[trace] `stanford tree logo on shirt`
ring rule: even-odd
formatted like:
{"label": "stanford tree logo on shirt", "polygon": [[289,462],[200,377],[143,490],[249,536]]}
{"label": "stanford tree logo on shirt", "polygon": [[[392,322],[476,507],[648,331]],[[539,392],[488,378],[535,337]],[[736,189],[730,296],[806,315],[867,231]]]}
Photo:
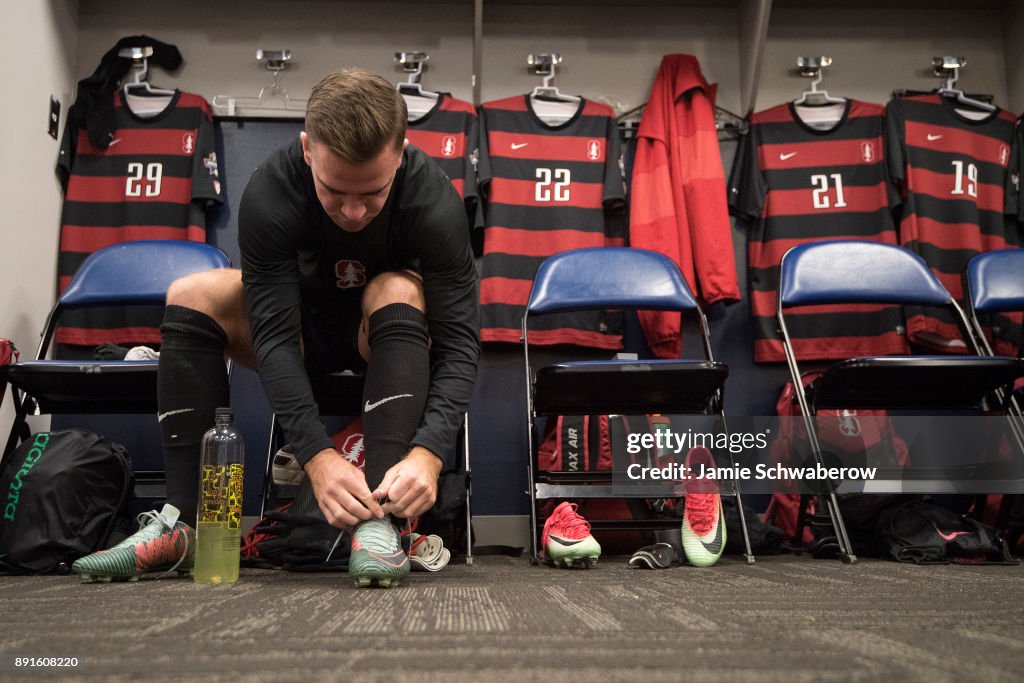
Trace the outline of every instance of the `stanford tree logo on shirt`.
{"label": "stanford tree logo on shirt", "polygon": [[335,265],[335,274],[337,278],[336,286],[341,289],[360,287],[366,284],[367,279],[364,265],[358,261],[348,260],[340,260]]}

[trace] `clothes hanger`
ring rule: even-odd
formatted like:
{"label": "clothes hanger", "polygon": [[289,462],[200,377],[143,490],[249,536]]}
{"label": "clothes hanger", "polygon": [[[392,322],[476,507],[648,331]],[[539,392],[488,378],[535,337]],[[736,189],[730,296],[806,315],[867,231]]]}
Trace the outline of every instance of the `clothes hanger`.
{"label": "clothes hanger", "polygon": [[984,112],[993,112],[997,110],[996,106],[988,102],[970,97],[962,90],[954,87],[959,78],[959,69],[966,65],[966,59],[946,56],[941,58],[937,57],[933,59],[934,72],[940,76],[944,71],[947,76],[945,84],[936,91],[944,97],[954,97],[959,104],[971,107]]}
{"label": "clothes hanger", "polygon": [[217,95],[212,98],[211,103],[215,112],[219,115],[235,116],[239,109],[257,109],[261,112],[304,112],[308,100],[292,98],[280,83],[281,74],[286,68],[291,56],[291,50],[272,51],[259,49],[256,52],[257,61],[266,61],[267,68],[272,74],[272,84],[261,88],[256,96]]}
{"label": "clothes hanger", "polygon": [[429,55],[423,52],[395,52],[395,58],[409,74],[406,82],[398,84],[397,89],[406,101],[409,120],[413,120],[429,112],[435,105],[440,97],[441,93],[424,89],[420,83],[421,78],[424,68],[424,63],[429,59]]}
{"label": "clothes hanger", "polygon": [[826,90],[819,88],[823,80],[823,69],[832,63],[831,57],[823,56],[819,57],[798,57],[796,61],[798,74],[803,77],[812,77],[813,79],[809,87],[792,104],[795,115],[802,124],[816,130],[829,131],[841,122],[845,114],[848,102],[846,98],[830,96]]}
{"label": "clothes hanger", "polygon": [[540,121],[549,126],[558,126],[572,119],[580,110],[582,98],[578,96],[563,94],[552,83],[555,77],[555,69],[557,64],[561,63],[561,55],[556,53],[550,54],[532,54],[528,56],[527,63],[537,75],[543,75],[543,84],[536,87],[527,97],[532,112]]}
{"label": "clothes hanger", "polygon": [[797,106],[820,106],[832,104],[846,104],[847,100],[843,98],[830,96],[826,90],[817,88],[823,82],[823,69],[832,63],[831,57],[823,56],[818,58],[808,57],[797,57],[797,66],[801,76],[814,77],[810,85],[792,105]]}
{"label": "clothes hanger", "polygon": [[556,53],[549,54],[532,54],[528,56],[528,65],[533,67],[535,73],[543,76],[543,84],[535,87],[530,95],[531,99],[540,99],[557,102],[578,103],[583,99],[579,96],[563,94],[552,83],[555,77],[556,66],[562,62],[561,54]]}
{"label": "clothes hanger", "polygon": [[125,48],[119,51],[118,56],[133,59],[133,81],[123,86],[123,94],[126,99],[130,95],[162,97],[173,96],[176,91],[172,89],[167,89],[155,87],[147,80],[148,72],[148,59],[153,53],[153,49],[150,45],[143,47],[137,47]]}

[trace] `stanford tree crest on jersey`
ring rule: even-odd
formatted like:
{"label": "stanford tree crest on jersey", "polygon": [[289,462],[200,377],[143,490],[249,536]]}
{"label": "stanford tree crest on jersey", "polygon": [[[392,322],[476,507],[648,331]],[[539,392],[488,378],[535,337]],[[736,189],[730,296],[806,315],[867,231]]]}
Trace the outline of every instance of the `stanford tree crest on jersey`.
{"label": "stanford tree crest on jersey", "polygon": [[440,93],[436,105],[422,116],[408,122],[406,137],[410,143],[418,147],[439,164],[463,199],[469,203],[477,198],[476,171],[478,125],[476,111],[472,104],[453,97],[447,93]]}

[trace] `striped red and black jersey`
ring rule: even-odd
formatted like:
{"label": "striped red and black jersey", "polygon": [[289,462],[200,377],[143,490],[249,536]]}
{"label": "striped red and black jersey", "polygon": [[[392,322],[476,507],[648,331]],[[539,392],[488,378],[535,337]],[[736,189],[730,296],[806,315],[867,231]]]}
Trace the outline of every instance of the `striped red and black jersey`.
{"label": "striped red and black jersey", "polygon": [[477,186],[475,165],[478,153],[478,121],[475,107],[470,103],[453,97],[447,93],[440,93],[437,102],[433,108],[422,116],[408,122],[406,138],[438,163],[462,198],[468,203],[477,198]]}
{"label": "striped red and black jersey", "polygon": [[[787,250],[802,243],[824,240],[855,239],[897,244],[897,238],[891,204],[897,200],[884,159],[883,105],[848,100],[840,121],[827,129],[818,129],[803,121],[791,102],[753,114],[749,131],[740,144],[729,181],[730,212],[752,223],[748,243],[749,274],[755,335],[754,360],[760,362],[784,361],[785,357],[775,315],[780,261]],[[787,326],[795,354],[801,359],[841,359],[864,355],[884,355],[908,353],[901,307],[870,304],[794,307],[786,311]]]}
{"label": "striped red and black jersey", "polygon": [[[62,293],[85,258],[96,250],[117,243],[142,240],[165,239],[205,242],[205,211],[210,202],[220,202],[220,186],[211,111],[203,96],[177,90],[164,110],[152,117],[137,116],[125,103],[121,90],[114,92],[115,127],[109,147],[102,149],[91,145],[85,128],[66,126],[57,167],[65,186],[58,265],[58,288]],[[162,307],[145,306],[117,309],[67,311],[62,317],[63,325],[56,331],[58,344],[93,346],[105,343],[126,344],[159,344]]]}
{"label": "striped red and black jersey", "polygon": [[[483,216],[484,242],[481,288],[481,342],[521,342],[521,321],[537,269],[544,258],[569,249],[623,244],[623,226],[607,216],[624,209],[624,187],[619,161],[619,140],[613,111],[609,106],[582,98],[574,116],[559,125],[547,125],[537,115],[527,94],[486,103],[481,106],[479,180],[485,199]],[[601,310],[541,316],[530,324],[530,343],[542,345],[566,344],[608,349],[622,348],[621,329]]]}
{"label": "striped red and black jersey", "polygon": [[1008,207],[1016,209],[1016,217],[1021,237],[1024,238],[1024,199],[1021,195],[1021,181],[1024,176],[1024,114],[1016,121],[1016,126],[1014,144],[1011,150],[1011,167],[1012,171],[1011,180],[1014,192],[1012,200],[1008,202]]}
{"label": "striped red and black jersey", "polygon": [[[970,257],[989,250],[1020,247],[1017,221],[1006,214],[1016,214],[1017,194],[1010,162],[1015,130],[1015,117],[999,108],[976,121],[960,112],[954,100],[933,94],[892,99],[887,107],[887,149],[891,175],[900,185],[903,201],[900,222],[900,243],[919,254],[955,299],[963,300],[962,273]],[[943,310],[906,307],[908,333],[912,342],[949,352],[966,353],[963,336],[952,315]],[[1014,321],[1004,326],[996,343],[1001,353],[1013,352],[1020,329],[1020,316],[1007,316]]]}

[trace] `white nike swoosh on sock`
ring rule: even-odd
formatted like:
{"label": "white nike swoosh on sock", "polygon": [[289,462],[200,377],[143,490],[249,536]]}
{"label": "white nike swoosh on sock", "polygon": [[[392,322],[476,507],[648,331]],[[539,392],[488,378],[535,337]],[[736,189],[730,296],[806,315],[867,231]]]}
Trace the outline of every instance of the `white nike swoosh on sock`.
{"label": "white nike swoosh on sock", "polygon": [[387,402],[404,397],[413,397],[413,394],[400,394],[381,399],[373,403],[366,401],[364,407],[364,413],[369,412]]}
{"label": "white nike swoosh on sock", "polygon": [[180,409],[168,411],[164,413],[158,414],[158,422],[162,422],[166,417],[189,412],[192,412],[196,409],[192,408],[183,408],[185,409]]}

